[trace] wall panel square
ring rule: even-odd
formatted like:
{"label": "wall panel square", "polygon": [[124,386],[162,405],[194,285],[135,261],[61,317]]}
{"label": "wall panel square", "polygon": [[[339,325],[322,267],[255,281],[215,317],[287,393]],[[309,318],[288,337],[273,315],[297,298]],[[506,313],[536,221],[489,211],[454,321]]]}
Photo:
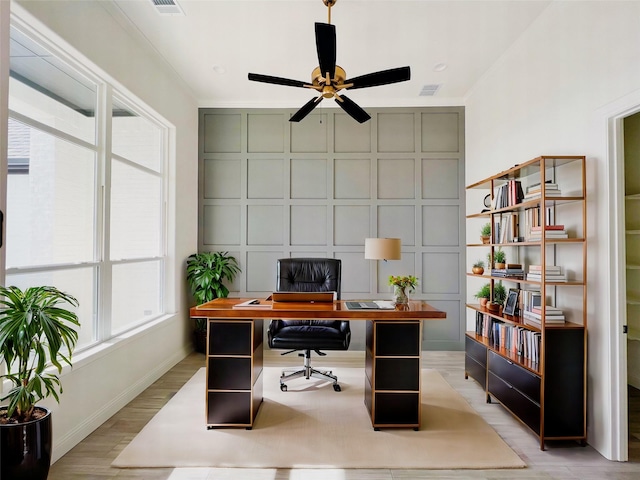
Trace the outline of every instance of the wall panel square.
{"label": "wall panel square", "polygon": [[[402,258],[398,260],[383,262],[385,261],[378,261],[378,275],[377,277],[378,293],[384,294],[388,295],[388,299],[392,299],[393,287],[388,284],[388,280],[390,275],[399,276],[414,275],[419,276],[415,270],[415,253],[411,252],[402,252]],[[419,282],[423,282],[421,278],[418,278]]]}
{"label": "wall panel square", "polygon": [[291,162],[290,183],[291,181],[290,190],[292,199],[327,199],[327,159],[292,159]]}
{"label": "wall panel square", "polygon": [[422,134],[421,139],[423,152],[457,152],[460,150],[459,141],[459,117],[458,113],[443,113],[423,113],[421,116],[421,122]]}
{"label": "wall panel square", "polygon": [[204,170],[203,189],[204,198],[209,199],[227,199],[231,198],[238,199],[241,197],[241,163],[239,159],[228,160],[204,159]]}
{"label": "wall panel square", "polygon": [[283,245],[283,207],[278,205],[249,205],[247,208],[247,245]]}
{"label": "wall panel square", "polygon": [[383,199],[411,199],[415,198],[415,163],[414,159],[378,159],[378,171],[377,175],[378,181],[378,198]]}
{"label": "wall panel square", "polygon": [[378,127],[378,152],[415,152],[414,113],[380,113],[377,115]]}
{"label": "wall panel square", "polygon": [[284,152],[284,135],[283,114],[256,114],[247,114],[248,127],[247,150],[252,153],[279,153]]}
{"label": "wall panel square", "polygon": [[241,237],[240,230],[241,224],[240,207],[236,205],[224,206],[214,206],[210,205],[203,208],[203,243],[206,245],[239,245]]}
{"label": "wall panel square", "polygon": [[459,245],[460,209],[456,204],[451,206],[423,206],[422,213],[422,238],[423,246],[455,246]]}
{"label": "wall panel square", "polygon": [[316,153],[320,152],[327,153],[327,124],[327,115],[323,113],[312,114],[305,117],[304,121],[298,122],[289,122],[291,135],[291,152],[300,153]]}
{"label": "wall panel square", "polygon": [[275,290],[276,284],[277,260],[284,257],[283,252],[261,251],[252,251],[247,252],[246,271],[245,277],[246,279],[246,292],[271,292]]}
{"label": "wall panel square", "polygon": [[327,207],[319,205],[300,205],[296,206],[291,206],[290,225],[290,239],[291,245],[326,245],[328,240],[327,237]]}
{"label": "wall panel square", "polygon": [[444,348],[451,348],[450,345],[458,345],[463,341],[464,329],[461,325],[460,310],[460,301],[454,300],[449,301],[445,300],[429,300],[430,304],[437,309],[444,311],[447,319],[434,321],[423,321],[423,335],[424,343],[430,343],[433,349],[438,343],[445,344]]}
{"label": "wall panel square", "polygon": [[282,159],[249,159],[247,165],[247,197],[253,199],[284,198],[284,168]]}
{"label": "wall panel square", "polygon": [[364,250],[357,252],[336,252],[336,258],[342,259],[342,281],[341,290],[343,295],[353,293],[367,293],[370,291],[369,280],[371,261],[364,258]]}
{"label": "wall panel square", "polygon": [[334,162],[334,195],[336,199],[369,199],[371,196],[371,163],[369,159],[336,159]]}
{"label": "wall panel square", "polygon": [[412,205],[384,205],[378,207],[378,232],[377,236],[383,238],[400,238],[402,245],[406,245],[411,246],[415,245],[415,207]]}
{"label": "wall panel square", "polygon": [[216,152],[225,153],[239,153],[241,150],[241,114],[203,114],[204,153],[212,153]]}
{"label": "wall panel square", "polygon": [[334,151],[337,153],[367,153],[371,152],[371,122],[366,122],[362,124],[356,122],[347,114],[338,113],[334,115]]}
{"label": "wall panel square", "polygon": [[360,245],[364,246],[364,239],[369,236],[370,226],[370,210],[368,206],[358,206],[340,205],[334,207],[334,245]]}
{"label": "wall panel square", "polygon": [[422,258],[422,265],[423,279],[421,283],[421,292],[427,294],[456,294],[460,293],[460,254],[457,252],[445,253],[447,252],[436,252],[432,253],[423,253]]}
{"label": "wall panel square", "polygon": [[458,199],[460,195],[459,159],[422,159],[422,199]]}

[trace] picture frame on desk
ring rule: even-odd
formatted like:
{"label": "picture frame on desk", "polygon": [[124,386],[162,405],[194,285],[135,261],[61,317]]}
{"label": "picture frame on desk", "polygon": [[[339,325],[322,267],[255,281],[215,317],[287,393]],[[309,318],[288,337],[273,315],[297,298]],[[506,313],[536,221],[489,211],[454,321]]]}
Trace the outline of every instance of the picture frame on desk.
{"label": "picture frame on desk", "polygon": [[518,304],[519,293],[519,289],[509,289],[505,302],[503,310],[503,314],[508,315],[515,315]]}

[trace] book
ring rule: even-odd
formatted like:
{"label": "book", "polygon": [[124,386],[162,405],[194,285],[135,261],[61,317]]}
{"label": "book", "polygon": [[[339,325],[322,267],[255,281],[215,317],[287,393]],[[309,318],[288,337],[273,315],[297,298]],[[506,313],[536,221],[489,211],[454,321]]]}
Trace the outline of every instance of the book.
{"label": "book", "polygon": [[[545,306],[545,316],[552,316],[563,315],[563,310],[560,309],[555,307],[549,306]],[[540,307],[535,307],[531,309],[531,312],[540,315],[542,315],[542,308]]]}
{"label": "book", "polygon": [[234,305],[233,306],[234,309],[240,309],[244,308],[251,309],[272,309],[272,303],[265,300],[255,299],[251,299]]}
{"label": "book", "polygon": [[[551,316],[546,314],[544,318],[546,323],[564,323],[565,318],[564,314],[560,315],[555,315]],[[527,311],[523,313],[524,318],[525,317],[533,320],[537,320],[541,321],[542,315],[538,313],[531,311]]]}
{"label": "book", "polygon": [[[544,229],[547,231],[552,230],[564,230],[564,225],[546,225]],[[532,226],[531,229],[533,231],[540,231],[542,230],[542,226]]]}
{"label": "book", "polygon": [[[557,274],[561,273],[561,269],[562,267],[554,265],[546,265],[545,268],[545,272],[548,273],[557,273]],[[529,272],[532,273],[539,273],[543,270],[541,265],[530,265],[529,268]]]}
{"label": "book", "polygon": [[[545,281],[550,282],[566,282],[567,280],[566,274],[545,274]],[[525,276],[527,280],[537,281],[541,281],[543,275],[535,273],[529,273]]]}
{"label": "book", "polygon": [[[534,191],[538,191],[542,188],[540,183],[535,183],[533,184],[528,186],[527,189],[527,193]],[[556,183],[552,182],[545,182],[545,187],[546,189],[553,188],[551,189],[556,189],[560,186]]]}

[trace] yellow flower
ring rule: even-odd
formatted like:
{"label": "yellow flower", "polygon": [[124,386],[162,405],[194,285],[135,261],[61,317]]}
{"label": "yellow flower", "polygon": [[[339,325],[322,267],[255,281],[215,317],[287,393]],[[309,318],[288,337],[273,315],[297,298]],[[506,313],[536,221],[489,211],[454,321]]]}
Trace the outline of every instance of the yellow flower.
{"label": "yellow flower", "polygon": [[403,288],[403,289],[408,288],[413,292],[418,284],[418,278],[414,276],[395,276],[391,275],[393,276],[389,276],[388,284],[393,286],[397,286]]}

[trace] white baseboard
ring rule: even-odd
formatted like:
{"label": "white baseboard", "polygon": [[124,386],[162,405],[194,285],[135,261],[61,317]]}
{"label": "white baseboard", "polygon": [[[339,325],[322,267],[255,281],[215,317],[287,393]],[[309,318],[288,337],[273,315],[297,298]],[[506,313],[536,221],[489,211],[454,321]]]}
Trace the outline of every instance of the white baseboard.
{"label": "white baseboard", "polygon": [[124,407],[179,362],[193,351],[193,346],[189,344],[176,351],[169,357],[165,358],[163,362],[156,365],[156,368],[147,372],[148,373],[108,402],[104,404],[90,416],[83,419],[77,426],[55,442],[52,453],[52,463],[54,463],[63,456]]}

